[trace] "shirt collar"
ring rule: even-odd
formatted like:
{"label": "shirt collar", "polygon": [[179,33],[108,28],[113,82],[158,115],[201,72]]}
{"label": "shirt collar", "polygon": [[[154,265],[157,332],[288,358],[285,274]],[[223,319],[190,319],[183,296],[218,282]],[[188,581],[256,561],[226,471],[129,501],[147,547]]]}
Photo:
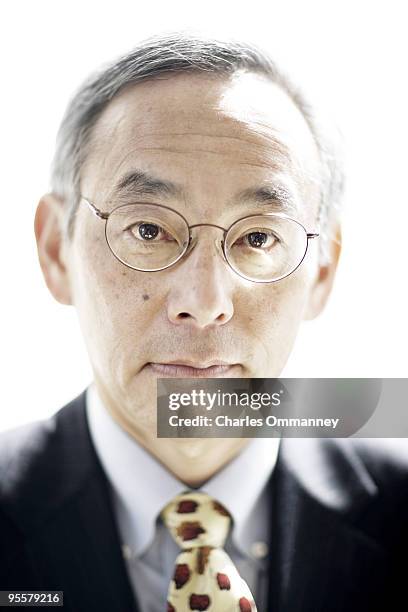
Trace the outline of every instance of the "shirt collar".
{"label": "shirt collar", "polygon": [[[114,420],[100,399],[94,384],[87,389],[86,399],[87,415],[91,437],[97,454],[114,492],[116,508],[122,532],[127,544],[135,555],[142,554],[154,537],[156,519],[163,508],[173,497],[190,488],[175,477]],[[277,459],[279,444],[279,438],[257,438],[252,440],[244,450],[227,465],[201,487],[200,491],[207,493],[222,503],[233,516],[234,524],[232,539],[244,554],[248,554],[248,542],[246,536],[246,527],[249,518],[273,470]]]}

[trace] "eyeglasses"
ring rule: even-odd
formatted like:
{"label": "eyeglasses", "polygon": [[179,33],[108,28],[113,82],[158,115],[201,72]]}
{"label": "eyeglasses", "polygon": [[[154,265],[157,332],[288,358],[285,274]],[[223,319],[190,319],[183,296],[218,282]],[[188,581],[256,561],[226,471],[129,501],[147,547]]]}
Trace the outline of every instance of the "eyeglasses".
{"label": "eyeglasses", "polygon": [[304,226],[298,221],[280,213],[253,214],[236,220],[227,228],[209,223],[190,225],[182,214],[165,205],[143,202],[137,202],[118,206],[109,212],[103,212],[87,199],[82,197],[81,201],[85,202],[94,214],[105,221],[105,235],[108,246],[115,257],[123,264],[132,269],[145,272],[157,272],[171,267],[192,251],[197,241],[192,232],[194,228],[206,226],[216,228],[224,232],[221,244],[224,258],[233,271],[245,279],[259,283],[270,283],[283,279],[295,271],[302,263],[306,255],[310,239],[318,237],[319,233],[308,233]]}

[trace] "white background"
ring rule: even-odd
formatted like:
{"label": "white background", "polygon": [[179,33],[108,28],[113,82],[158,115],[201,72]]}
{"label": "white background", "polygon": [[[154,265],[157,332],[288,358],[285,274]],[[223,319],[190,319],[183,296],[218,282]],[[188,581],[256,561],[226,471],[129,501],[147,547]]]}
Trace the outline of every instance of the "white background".
{"label": "white background", "polygon": [[407,265],[408,260],[407,165],[408,120],[407,69],[408,46],[403,2],[292,1],[241,3],[224,1],[156,2],[80,2],[76,1],[40,2],[3,2],[0,16],[1,66],[1,233],[1,385],[0,430],[53,413],[57,408],[80,392],[92,377],[73,308],[59,305],[48,294],[38,266],[33,231],[33,216],[39,196],[48,189],[49,166],[56,132],[67,100],[83,78],[100,64],[133,47],[142,38],[163,31],[188,29],[251,40],[269,50],[327,107],[345,136],[348,159],[348,183],[343,221],[344,249],[335,289],[324,315],[314,322],[304,324],[285,376],[375,377],[407,377]]}

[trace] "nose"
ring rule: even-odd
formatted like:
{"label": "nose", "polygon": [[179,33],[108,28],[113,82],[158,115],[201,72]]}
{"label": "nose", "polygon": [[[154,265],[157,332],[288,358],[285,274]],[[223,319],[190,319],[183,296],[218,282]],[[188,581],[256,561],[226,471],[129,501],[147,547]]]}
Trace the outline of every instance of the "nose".
{"label": "nose", "polygon": [[202,329],[211,326],[220,326],[226,324],[232,317],[234,312],[232,296],[232,284],[231,272],[223,256],[221,249],[216,247],[214,240],[208,239],[201,239],[183,261],[179,263],[174,271],[172,287],[169,294],[167,308],[169,321],[177,325],[187,325]]}

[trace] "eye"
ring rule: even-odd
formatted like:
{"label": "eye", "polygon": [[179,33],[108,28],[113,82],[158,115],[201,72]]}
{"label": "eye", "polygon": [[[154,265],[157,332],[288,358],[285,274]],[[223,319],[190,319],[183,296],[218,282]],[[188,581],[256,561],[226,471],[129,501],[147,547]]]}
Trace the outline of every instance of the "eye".
{"label": "eye", "polygon": [[251,247],[260,248],[264,246],[267,241],[268,237],[267,233],[261,232],[250,232],[246,237],[248,243]]}
{"label": "eye", "polygon": [[253,231],[246,234],[240,238],[237,244],[242,244],[249,247],[260,250],[267,250],[273,247],[279,240],[276,235],[269,231]]}
{"label": "eye", "polygon": [[139,222],[127,228],[134,237],[138,240],[147,242],[151,242],[157,239],[156,242],[161,241],[171,241],[173,240],[172,236],[163,229],[163,228],[156,224],[147,222]]}
{"label": "eye", "polygon": [[159,233],[159,226],[149,223],[141,223],[138,227],[138,232],[141,237],[142,238],[146,240],[151,240],[155,238],[156,238]]}

